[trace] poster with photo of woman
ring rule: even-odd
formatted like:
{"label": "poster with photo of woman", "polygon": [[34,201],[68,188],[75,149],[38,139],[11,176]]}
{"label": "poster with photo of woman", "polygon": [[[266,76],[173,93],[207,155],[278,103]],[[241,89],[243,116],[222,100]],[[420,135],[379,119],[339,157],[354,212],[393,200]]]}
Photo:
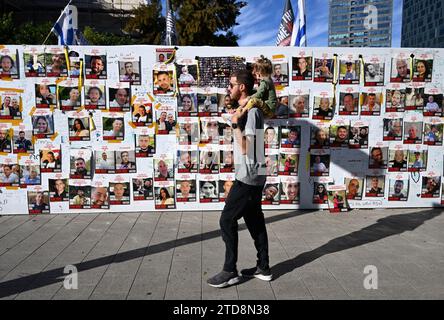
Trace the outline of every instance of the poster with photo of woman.
{"label": "poster with photo of woman", "polygon": [[42,79],[40,82],[35,84],[35,104],[36,108],[55,108],[57,105],[57,99],[56,84],[48,80],[50,79]]}

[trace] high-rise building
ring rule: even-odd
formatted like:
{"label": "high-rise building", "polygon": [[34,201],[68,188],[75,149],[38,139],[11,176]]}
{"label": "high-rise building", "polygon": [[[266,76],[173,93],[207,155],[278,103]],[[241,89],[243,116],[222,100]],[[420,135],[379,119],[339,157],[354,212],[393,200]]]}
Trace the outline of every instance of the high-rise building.
{"label": "high-rise building", "polygon": [[[88,25],[93,26],[96,30],[104,32],[120,33],[122,30],[129,16],[132,9],[146,2],[145,0],[72,0],[71,4],[76,6],[78,10],[78,25],[80,29]],[[15,20],[18,24],[30,21],[36,23],[51,21],[55,22],[68,2],[68,0],[64,1],[60,0],[0,0],[0,12],[6,12],[13,11]]]}
{"label": "high-rise building", "polygon": [[401,47],[427,47],[444,48],[444,0],[403,0],[403,7],[402,28]]}
{"label": "high-rise building", "polygon": [[392,38],[392,26],[393,0],[329,0],[329,46],[362,47],[390,47]]}

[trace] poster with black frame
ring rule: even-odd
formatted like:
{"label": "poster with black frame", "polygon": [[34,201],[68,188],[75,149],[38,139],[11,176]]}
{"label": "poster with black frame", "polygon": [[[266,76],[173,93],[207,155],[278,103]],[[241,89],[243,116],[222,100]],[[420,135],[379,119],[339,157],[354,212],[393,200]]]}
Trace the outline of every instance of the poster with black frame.
{"label": "poster with black frame", "polygon": [[175,184],[176,186],[176,202],[196,202],[197,197],[196,196],[197,191],[196,180],[196,175],[187,173],[181,173],[176,176]]}
{"label": "poster with black frame", "polygon": [[279,205],[280,201],[280,178],[278,177],[267,177],[262,193],[262,205]]}
{"label": "poster with black frame", "polygon": [[314,75],[313,82],[326,82],[330,83],[333,82],[334,75],[336,74],[336,69],[334,56],[332,53],[322,52],[314,55]]}
{"label": "poster with black frame", "polygon": [[68,80],[63,80],[57,83],[57,98],[59,110],[66,111],[78,110],[82,105],[82,89],[79,85],[78,79],[66,79]]}
{"label": "poster with black frame", "polygon": [[374,146],[370,146],[369,149],[369,164],[368,168],[371,169],[386,169],[388,164],[388,148],[389,150],[387,143],[381,142],[377,142]]}
{"label": "poster with black frame", "polygon": [[25,77],[45,77],[46,75],[44,47],[40,46],[24,46],[23,51],[23,57],[25,73]]}
{"label": "poster with black frame", "polygon": [[299,88],[294,90],[290,88],[289,102],[288,109],[288,118],[309,118],[309,108],[310,94],[310,90],[305,88]]}
{"label": "poster with black frame", "polygon": [[410,83],[406,85],[405,94],[406,92],[405,99],[405,110],[423,110],[424,108],[424,90],[425,92],[424,84],[420,83]]}
{"label": "poster with black frame", "polygon": [[416,112],[414,113],[409,113],[404,115],[404,125],[403,144],[422,144],[423,126],[423,121],[422,123],[423,118],[421,114]]}
{"label": "poster with black frame", "polygon": [[136,158],[142,158],[153,157],[153,156],[156,152],[156,140],[155,135],[153,132],[153,130],[144,128],[143,129],[137,132],[136,133],[134,137],[135,145]]}
{"label": "poster with black frame", "polygon": [[441,117],[443,114],[443,96],[442,89],[435,87],[432,88],[426,87],[424,93],[424,105],[423,114],[424,116],[433,117]]}
{"label": "poster with black frame", "polygon": [[42,186],[35,186],[33,187],[29,187],[27,190],[28,207],[28,211],[30,215],[45,214],[50,214],[50,205],[49,192],[43,190]]}
{"label": "poster with black frame", "polygon": [[118,63],[119,75],[119,82],[127,82],[133,85],[141,85],[141,57],[132,52],[126,52],[120,54]]}
{"label": "poster with black frame", "polygon": [[49,192],[49,198],[50,202],[58,202],[69,201],[69,183],[68,185],[69,180],[67,178],[63,178],[63,174],[57,174],[53,177],[55,178],[49,178],[48,180]]}
{"label": "poster with black frame", "polygon": [[380,86],[384,86],[385,68],[385,63],[384,58],[379,55],[374,54],[370,56],[364,56],[364,86],[367,87]]}
{"label": "poster with black frame", "polygon": [[199,125],[199,119],[196,117],[179,117],[178,120],[179,131],[178,142],[179,145],[196,145],[200,142]]}
{"label": "poster with black frame", "polygon": [[407,52],[400,52],[392,56],[391,61],[391,71],[390,82],[395,83],[406,83],[411,81],[410,59],[411,59]]}
{"label": "poster with black frame", "polygon": [[313,62],[312,51],[308,52],[304,50],[300,50],[296,56],[292,57],[292,81],[297,81],[312,80],[312,76]]}
{"label": "poster with black frame", "polygon": [[329,175],[330,167],[330,150],[326,150],[319,149],[315,150],[311,150],[309,156],[310,154],[310,176],[327,176]]}
{"label": "poster with black frame", "polygon": [[377,88],[371,87],[369,88],[361,88],[359,101],[360,103],[360,112],[361,116],[381,116],[381,106],[383,103],[383,97],[382,88]]}
{"label": "poster with black frame", "polygon": [[123,113],[118,113],[110,112],[102,115],[102,139],[105,141],[117,141],[124,140],[125,134],[125,122]]}
{"label": "poster with black frame", "polygon": [[299,204],[300,200],[300,184],[297,178],[296,177],[288,176],[281,176],[280,179],[280,204]]}
{"label": "poster with black frame", "polygon": [[219,202],[219,193],[218,189],[219,185],[219,175],[215,174],[198,174],[199,188],[199,203],[212,203]]}
{"label": "poster with black frame", "polygon": [[345,180],[346,192],[346,196],[347,200],[362,200],[363,193],[364,187],[364,178],[355,176],[351,176],[353,177],[346,177]]}
{"label": "poster with black frame", "polygon": [[365,197],[370,197],[368,198],[377,197],[384,197],[385,191],[385,177],[383,174],[382,176],[380,171],[373,171],[371,175],[366,175],[365,191]]}
{"label": "poster with black frame", "polygon": [[155,182],[160,181],[173,181],[174,179],[174,162],[173,155],[167,154],[160,154],[158,155],[156,154],[153,159],[154,169],[154,180]]}
{"label": "poster with black frame", "polygon": [[155,205],[155,209],[176,209],[175,192],[175,182],[171,180],[172,181],[155,181],[154,183]]}
{"label": "poster with black frame", "polygon": [[177,169],[178,173],[198,173],[198,154],[197,145],[183,145],[178,147],[177,154]]}
{"label": "poster with black frame", "polygon": [[433,68],[434,58],[432,53],[421,53],[414,56],[413,61],[413,75],[412,82],[431,82],[432,80]]}
{"label": "poster with black frame", "polygon": [[131,92],[130,83],[126,82],[113,82],[107,81],[107,95],[108,103],[107,101],[108,108],[110,112],[127,112],[131,110],[131,98],[132,100]]}
{"label": "poster with black frame", "polygon": [[18,163],[20,167],[20,188],[25,188],[28,186],[41,185],[42,181],[40,166],[38,159],[29,156],[27,157],[21,157]]}
{"label": "poster with black frame", "polygon": [[92,175],[91,165],[92,157],[92,150],[87,148],[79,148],[81,149],[70,148],[70,179],[91,179]]}
{"label": "poster with black frame", "polygon": [[339,108],[338,113],[340,116],[347,115],[358,115],[359,111],[359,89],[355,87],[347,86],[341,86],[339,94]]}
{"label": "poster with black frame", "polygon": [[415,145],[409,147],[408,156],[408,171],[411,172],[427,171],[428,153],[428,147],[423,145]]}
{"label": "poster with black frame", "polygon": [[408,151],[407,147],[401,144],[397,144],[393,145],[390,145],[389,150],[388,172],[398,172],[400,171],[403,172],[407,171],[407,167]]}
{"label": "poster with black frame", "polygon": [[331,122],[330,127],[329,137],[330,141],[330,148],[349,148],[349,133],[351,128],[349,119],[343,118],[339,118],[337,117]]}
{"label": "poster with black frame", "polygon": [[90,116],[86,110],[82,110],[77,112],[71,112],[67,114],[67,118],[69,131],[69,141],[91,141],[91,135]]}
{"label": "poster with black frame", "polygon": [[441,118],[435,117],[431,118],[424,118],[424,142],[422,142],[426,145],[437,146],[441,146],[443,142],[443,127],[444,125]]}
{"label": "poster with black frame", "polygon": [[220,146],[220,170],[219,168],[220,173],[233,173],[235,168],[234,157],[233,149],[233,145],[224,145]]}
{"label": "poster with black frame", "polygon": [[9,155],[0,155],[0,187],[19,187],[20,179],[20,167],[18,164],[17,155],[7,154]]}
{"label": "poster with black frame", "polygon": [[205,88],[200,88],[196,89],[197,95],[197,108],[199,117],[216,117],[219,115],[218,106],[218,99],[217,92],[218,92],[217,88],[212,88],[209,87]]}
{"label": "poster with black frame", "polygon": [[106,82],[103,80],[92,79],[94,80],[84,80],[84,103],[85,109],[90,110],[106,110],[107,106],[106,101],[107,101]]}
{"label": "poster with black frame", "polygon": [[153,107],[151,99],[145,95],[137,96],[133,97],[132,110],[132,122],[134,126],[139,127],[151,127],[153,123]]}
{"label": "poster with black frame", "polygon": [[204,174],[219,174],[219,168],[220,164],[219,159],[219,153],[220,149],[219,145],[214,145],[208,144],[199,148],[199,173]]}
{"label": "poster with black frame", "polygon": [[94,150],[94,168],[95,174],[111,174],[115,173],[115,166],[116,168],[115,161],[115,152],[114,150],[110,150],[110,146],[101,146]]}
{"label": "poster with black frame", "polygon": [[43,173],[62,173],[62,156],[61,147],[59,144],[58,146],[51,143],[47,143],[41,148],[39,152],[40,158],[40,171]]}
{"label": "poster with black frame", "polygon": [[23,153],[34,153],[33,135],[32,130],[28,129],[24,124],[20,124],[18,127],[14,127],[13,130],[13,141],[12,139],[13,147],[13,152],[14,154]]}
{"label": "poster with black frame", "polygon": [[350,54],[345,54],[340,57],[339,64],[339,84],[341,85],[346,84],[350,85],[351,84],[360,84],[360,69],[361,63],[357,54],[348,53]]}
{"label": "poster with black frame", "polygon": [[328,204],[328,198],[327,187],[328,185],[333,183],[333,179],[330,177],[316,177],[318,178],[314,178],[313,187],[313,192],[312,203],[315,204]]}
{"label": "poster with black frame", "polygon": [[128,146],[119,146],[115,152],[115,173],[117,174],[128,173],[135,173],[137,172],[135,151],[132,147]]}
{"label": "poster with black frame", "polygon": [[177,99],[177,109],[179,120],[181,116],[182,117],[198,117],[198,101],[196,91],[195,89],[186,87],[181,89]]}
{"label": "poster with black frame", "polygon": [[290,148],[281,148],[280,150],[279,159],[279,163],[278,174],[282,176],[297,176],[298,174],[299,158],[300,154],[300,149]]}
{"label": "poster with black frame", "polygon": [[317,122],[312,123],[310,127],[310,149],[330,149],[329,132],[330,128],[330,124],[321,121],[317,121]]}
{"label": "poster with black frame", "polygon": [[13,130],[10,124],[4,123],[0,123],[0,152],[7,153],[11,153],[12,151],[12,142]]}
{"label": "poster with black frame", "polygon": [[363,120],[352,120],[350,124],[349,139],[349,143],[348,147],[351,149],[368,149],[369,131],[369,124],[367,121]]}
{"label": "poster with black frame", "polygon": [[405,108],[405,98],[406,94],[405,89],[405,85],[399,84],[400,83],[396,83],[394,84],[390,84],[386,86],[386,90],[385,91],[386,95],[385,102],[385,112],[404,112]]}
{"label": "poster with black frame", "polygon": [[154,183],[153,178],[149,176],[146,174],[137,174],[136,178],[132,178],[132,183],[133,189],[132,187],[133,201],[155,200],[154,199]]}
{"label": "poster with black frame", "polygon": [[31,118],[33,127],[33,138],[38,139],[49,139],[53,137],[55,133],[54,128],[54,120],[53,115],[51,111],[47,109],[36,109]]}
{"label": "poster with black frame", "polygon": [[18,49],[12,49],[7,46],[3,46],[0,50],[0,80],[7,79],[20,79],[20,61],[18,51]]}
{"label": "poster with black frame", "polygon": [[94,48],[85,50],[85,54],[84,73],[86,79],[107,79],[107,59],[106,50],[103,48]]}
{"label": "poster with black frame", "polygon": [[234,173],[226,174],[228,173],[221,173],[219,176],[219,202],[225,202],[226,199],[234,183],[235,179]]}
{"label": "poster with black frame", "polygon": [[97,180],[92,182],[91,191],[91,209],[109,209],[110,206],[109,201],[110,195],[109,197],[108,183],[101,180]]}
{"label": "poster with black frame", "polygon": [[78,179],[69,179],[69,209],[91,209],[91,189],[90,180]]}
{"label": "poster with black frame", "polygon": [[312,120],[332,120],[335,113],[335,107],[333,104],[333,97],[331,92],[326,91],[314,92]]}
{"label": "poster with black frame", "polygon": [[388,176],[389,182],[389,190],[388,201],[407,201],[409,192],[409,178],[408,174],[404,173],[399,173],[397,174],[392,174]]}
{"label": "poster with black frame", "polygon": [[348,203],[346,195],[346,186],[344,185],[327,185],[328,198],[328,202],[329,212],[332,213],[347,212],[349,209]]}
{"label": "poster with black frame", "polygon": [[198,81],[198,75],[199,77],[197,61],[193,59],[176,59],[175,65],[176,67],[176,74],[178,75],[177,79],[179,87],[183,88],[184,87],[188,87],[197,85]]}
{"label": "poster with black frame", "polygon": [[45,78],[41,78],[43,79],[39,79],[35,85],[35,104],[36,108],[49,108],[54,109],[57,105],[57,86],[55,82],[51,79]]}
{"label": "poster with black frame", "polygon": [[46,77],[68,77],[68,71],[66,59],[64,50],[62,46],[45,46],[45,57],[46,73]]}
{"label": "poster with black frame", "polygon": [[437,172],[429,171],[430,172],[426,172],[422,175],[421,194],[421,198],[439,198],[440,196],[441,177]]}
{"label": "poster with black frame", "polygon": [[23,100],[22,98],[24,91],[23,89],[11,88],[0,88],[0,120],[22,120],[23,104]]}
{"label": "poster with black frame", "polygon": [[279,89],[279,87],[287,87],[289,84],[289,74],[288,61],[287,57],[283,54],[272,55],[271,61],[272,63],[272,70],[271,79],[276,87],[276,89]]}
{"label": "poster with black frame", "polygon": [[383,119],[383,141],[402,141],[403,135],[403,115],[400,113],[388,113]]}
{"label": "poster with black frame", "polygon": [[109,205],[130,205],[130,184],[129,179],[124,177],[120,175],[115,175],[109,183],[109,192],[110,196]]}
{"label": "poster with black frame", "polygon": [[177,125],[175,99],[163,99],[155,106],[156,114],[156,134],[161,135],[176,134],[176,127]]}

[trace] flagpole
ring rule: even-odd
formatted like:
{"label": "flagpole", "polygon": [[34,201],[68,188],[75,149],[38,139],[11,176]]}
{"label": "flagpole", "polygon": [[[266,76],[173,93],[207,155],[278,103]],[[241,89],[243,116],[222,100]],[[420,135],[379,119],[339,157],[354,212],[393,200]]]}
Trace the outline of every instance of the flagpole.
{"label": "flagpole", "polygon": [[[53,31],[53,27],[52,27],[45,39],[42,45],[45,45],[46,42],[50,36]],[[62,15],[65,8],[71,4],[72,0],[69,0],[68,4],[65,6],[62,12],[59,16],[57,20],[55,21],[58,21]]]}

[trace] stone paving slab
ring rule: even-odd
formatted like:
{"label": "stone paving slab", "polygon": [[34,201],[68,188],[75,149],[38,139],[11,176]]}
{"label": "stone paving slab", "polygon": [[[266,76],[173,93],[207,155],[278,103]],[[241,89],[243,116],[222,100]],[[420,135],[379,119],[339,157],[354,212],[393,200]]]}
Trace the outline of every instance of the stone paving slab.
{"label": "stone paving slab", "polygon": [[[0,216],[0,299],[161,299],[214,300],[237,299],[242,300],[353,299],[444,299],[444,254],[444,216],[441,209],[356,210],[346,214],[332,215],[325,211],[265,211],[269,239],[270,261],[275,279],[269,283],[254,279],[244,280],[238,285],[223,289],[210,288],[205,281],[223,268],[224,247],[219,228],[220,212],[156,212],[101,214],[70,214],[31,216]],[[241,218],[239,222],[239,270],[256,264],[256,255],[253,242]],[[79,289],[67,291],[62,284],[65,276],[63,270],[68,264],[78,267]],[[378,272],[378,290],[364,289],[364,267],[374,265]]]}

